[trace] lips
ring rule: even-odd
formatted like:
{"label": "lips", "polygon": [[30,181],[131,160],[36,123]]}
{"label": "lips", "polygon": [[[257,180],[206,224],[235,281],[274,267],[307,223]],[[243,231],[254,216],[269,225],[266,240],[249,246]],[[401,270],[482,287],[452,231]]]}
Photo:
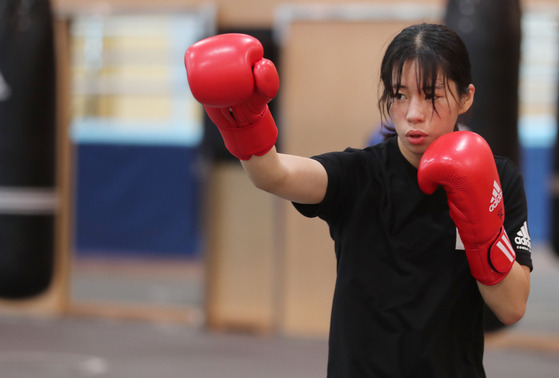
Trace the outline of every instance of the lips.
{"label": "lips", "polygon": [[427,134],[419,130],[411,130],[406,133],[406,137],[411,144],[418,145],[424,143],[425,139],[427,136]]}

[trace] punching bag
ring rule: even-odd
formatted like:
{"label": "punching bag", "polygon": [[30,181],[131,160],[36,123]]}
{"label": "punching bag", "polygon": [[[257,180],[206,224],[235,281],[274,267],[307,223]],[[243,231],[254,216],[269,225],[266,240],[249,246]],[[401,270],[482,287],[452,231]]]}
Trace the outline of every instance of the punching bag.
{"label": "punching bag", "polygon": [[[459,121],[486,139],[494,154],[510,158],[518,167],[520,163],[518,132],[518,122],[519,98],[518,94],[521,38],[521,12],[519,0],[448,0],[445,18],[445,23],[462,38],[469,52],[472,68],[472,78],[476,91],[471,111]],[[484,331],[489,332],[496,331],[505,327],[487,306],[485,306],[484,317]]]}
{"label": "punching bag", "polygon": [[0,5],[0,298],[13,299],[28,298],[44,292],[49,286],[52,279],[54,262],[54,224],[56,205],[55,180],[55,141],[56,121],[55,62],[53,32],[53,20],[49,0],[1,0]]}
{"label": "punching bag", "polygon": [[460,120],[473,131],[483,136],[491,147],[494,154],[510,158],[515,164],[519,165],[518,117],[519,97],[518,93],[521,39],[521,15],[520,0],[448,0],[445,18],[445,23],[459,34],[467,47],[472,65],[473,83],[476,89],[474,102],[468,116]]}

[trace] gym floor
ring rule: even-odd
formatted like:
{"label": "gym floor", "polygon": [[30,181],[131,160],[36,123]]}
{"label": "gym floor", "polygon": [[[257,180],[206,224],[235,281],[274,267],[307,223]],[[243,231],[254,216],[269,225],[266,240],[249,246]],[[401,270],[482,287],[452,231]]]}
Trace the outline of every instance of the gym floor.
{"label": "gym floor", "polygon": [[[216,377],[241,378],[263,377],[267,378],[300,377],[309,378],[325,376],[327,349],[326,340],[289,338],[278,335],[269,336],[210,332],[201,327],[189,326],[174,322],[151,322],[139,320],[120,320],[108,317],[74,316],[52,318],[0,316],[0,377],[13,378],[59,378],[98,377],[131,378],[175,377],[212,378]],[[485,362],[488,377],[523,378],[527,377],[556,378],[559,373],[559,259],[547,247],[537,247],[533,252],[535,269],[532,275],[532,286],[527,315],[519,324],[489,336],[486,349]]]}

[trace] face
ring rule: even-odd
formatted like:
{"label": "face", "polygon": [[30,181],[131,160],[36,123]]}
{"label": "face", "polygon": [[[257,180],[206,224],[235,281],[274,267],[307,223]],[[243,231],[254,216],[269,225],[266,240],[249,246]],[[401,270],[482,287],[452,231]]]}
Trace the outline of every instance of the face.
{"label": "face", "polygon": [[418,74],[416,65],[414,61],[409,61],[404,64],[401,81],[401,87],[391,105],[389,113],[397,134],[399,148],[403,155],[413,166],[418,167],[421,157],[429,145],[440,136],[453,131],[459,115],[467,111],[473,102],[474,88],[471,83],[467,94],[459,96],[454,82],[450,80],[445,84],[439,73],[434,94],[434,99],[423,92],[422,88],[418,88]]}

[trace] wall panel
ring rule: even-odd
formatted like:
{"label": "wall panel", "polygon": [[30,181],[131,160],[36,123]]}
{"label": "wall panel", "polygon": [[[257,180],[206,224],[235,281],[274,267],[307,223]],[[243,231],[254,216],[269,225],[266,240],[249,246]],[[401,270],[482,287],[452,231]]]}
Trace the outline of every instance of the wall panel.
{"label": "wall panel", "polygon": [[[327,20],[296,20],[288,26],[282,45],[281,98],[282,122],[281,137],[283,152],[304,156],[353,147],[360,148],[366,146],[368,137],[378,127],[380,116],[377,105],[378,78],[382,56],[387,44],[395,34],[413,21],[383,20],[358,21]],[[288,203],[284,203],[285,257],[282,326],[284,333],[302,335],[326,335],[328,330],[331,304],[336,272],[334,246],[325,223],[318,219],[306,219]]]}

